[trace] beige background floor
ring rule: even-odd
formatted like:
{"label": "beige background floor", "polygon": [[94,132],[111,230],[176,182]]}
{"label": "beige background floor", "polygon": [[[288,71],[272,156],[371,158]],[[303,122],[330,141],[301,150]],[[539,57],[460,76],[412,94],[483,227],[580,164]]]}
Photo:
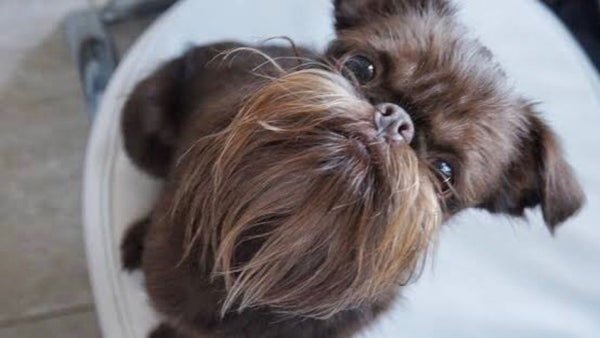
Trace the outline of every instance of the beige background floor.
{"label": "beige background floor", "polygon": [[[102,2],[91,0],[0,0],[0,109],[0,338],[55,337],[100,337],[86,266],[80,212],[81,175],[87,136],[90,124],[87,119],[75,71],[62,30],[62,21],[68,12]],[[138,22],[117,27],[116,32],[120,45],[127,46],[147,22]]]}

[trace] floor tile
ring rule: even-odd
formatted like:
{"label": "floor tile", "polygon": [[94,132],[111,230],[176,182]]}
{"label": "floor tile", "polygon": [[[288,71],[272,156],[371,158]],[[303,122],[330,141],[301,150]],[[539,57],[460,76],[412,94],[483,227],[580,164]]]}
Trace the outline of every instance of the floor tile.
{"label": "floor tile", "polygon": [[[85,123],[79,124],[64,120],[64,126],[51,125],[46,131],[34,123],[31,128],[15,129],[14,135],[20,132],[23,141],[2,129],[0,152],[5,169],[0,174],[0,181],[4,182],[0,195],[0,222],[3,234],[0,238],[0,268],[4,274],[0,281],[0,297],[3,301],[0,310],[0,319],[25,316],[92,302],[85,260],[80,212],[81,174],[87,127]],[[44,108],[51,113],[53,108],[59,107],[68,109],[81,108],[80,104],[59,100]]]}
{"label": "floor tile", "polygon": [[5,57],[0,57],[1,66],[0,69],[0,87],[4,84],[8,77],[12,73],[18,62],[28,51],[41,43],[55,29],[62,29],[61,25],[64,17],[71,11],[84,8],[89,5],[86,0],[55,0],[51,1],[43,0],[0,0],[0,37],[0,56],[11,55],[10,60]]}
{"label": "floor tile", "polygon": [[[89,128],[89,123],[81,95],[76,69],[65,40],[62,24],[63,17],[70,11],[88,6],[91,0],[0,0],[0,30],[6,32],[0,36],[0,181],[2,185],[0,192],[0,272],[0,337],[92,337],[99,336],[87,270],[81,220],[81,187],[83,163]],[[124,51],[146,27],[152,19],[146,19],[116,25],[111,28],[120,51]]]}
{"label": "floor tile", "polygon": [[37,46],[27,51],[18,61],[0,90],[3,100],[7,99],[22,102],[38,102],[42,100],[65,97],[80,97],[80,91],[76,69],[70,53],[61,27],[55,27],[49,35]]}
{"label": "floor tile", "polygon": [[57,317],[31,321],[20,323],[17,325],[0,328],[0,338],[90,338],[101,337],[100,330],[96,323],[94,311],[87,311],[82,313],[67,314]]}
{"label": "floor tile", "polygon": [[0,279],[0,322],[93,303],[87,272],[82,232],[80,199],[82,166],[89,128],[82,101],[80,97],[74,67],[66,58],[66,47],[59,31],[55,29],[39,46],[28,51],[14,68],[12,76],[0,89],[0,180],[2,187],[0,191],[0,224],[2,228],[0,239],[0,269],[3,275]]}

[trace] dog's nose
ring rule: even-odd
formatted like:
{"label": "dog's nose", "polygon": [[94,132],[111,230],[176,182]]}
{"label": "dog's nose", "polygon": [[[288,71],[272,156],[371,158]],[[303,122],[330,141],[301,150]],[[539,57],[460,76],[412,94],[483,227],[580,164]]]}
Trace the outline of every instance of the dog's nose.
{"label": "dog's nose", "polygon": [[396,104],[390,103],[383,103],[376,106],[375,119],[375,124],[378,134],[385,137],[390,141],[410,143],[412,141],[414,134],[414,126],[410,117],[406,111]]}

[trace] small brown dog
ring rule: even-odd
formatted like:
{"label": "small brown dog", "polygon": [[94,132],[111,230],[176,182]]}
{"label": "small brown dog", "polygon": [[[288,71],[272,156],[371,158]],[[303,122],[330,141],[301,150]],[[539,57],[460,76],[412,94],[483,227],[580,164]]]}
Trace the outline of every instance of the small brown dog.
{"label": "small brown dog", "polygon": [[127,233],[121,249],[126,269],[143,268],[147,290],[154,307],[163,315],[166,322],[154,331],[153,337],[346,337],[368,324],[389,307],[402,285],[415,277],[442,221],[464,208],[474,207],[520,216],[526,208],[541,205],[545,221],[551,229],[577,211],[584,197],[561,153],[556,138],[524,99],[507,87],[505,77],[487,50],[477,42],[464,37],[463,28],[455,22],[453,6],[442,0],[336,0],[335,5],[337,37],[323,57],[303,48],[263,47],[255,49],[230,42],[195,48],[165,65],[136,87],[124,108],[122,123],[126,150],[137,166],[167,181],[151,217],[134,225]]}

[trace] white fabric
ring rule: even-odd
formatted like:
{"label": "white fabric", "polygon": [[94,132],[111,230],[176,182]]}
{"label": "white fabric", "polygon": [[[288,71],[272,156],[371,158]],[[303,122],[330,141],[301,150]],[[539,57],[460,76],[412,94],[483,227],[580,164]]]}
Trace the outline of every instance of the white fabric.
{"label": "white fabric", "polygon": [[[444,229],[436,253],[419,282],[407,288],[394,309],[363,335],[371,337],[600,337],[600,175],[597,166],[600,162],[600,80],[586,58],[562,26],[536,0],[463,0],[461,15],[497,56],[518,88],[530,97],[539,101],[547,119],[562,137],[568,156],[584,186],[588,200],[586,208],[575,218],[563,226],[553,239],[545,229],[538,210],[529,213],[529,222],[513,221],[473,211],[465,212]],[[119,252],[120,237],[126,226],[149,211],[160,185],[134,168],[123,151],[119,129],[119,114],[127,95],[139,79],[148,74],[161,62],[177,55],[190,45],[229,39],[252,42],[271,37],[286,35],[298,42],[320,48],[333,36],[329,0],[240,0],[200,1],[187,0],[180,2],[153,25],[135,45],[120,66],[109,86],[90,136],[85,171],[84,194],[84,218],[87,252],[100,323],[105,337],[143,337],[158,322],[144,293],[140,274],[132,276],[120,271]]]}

